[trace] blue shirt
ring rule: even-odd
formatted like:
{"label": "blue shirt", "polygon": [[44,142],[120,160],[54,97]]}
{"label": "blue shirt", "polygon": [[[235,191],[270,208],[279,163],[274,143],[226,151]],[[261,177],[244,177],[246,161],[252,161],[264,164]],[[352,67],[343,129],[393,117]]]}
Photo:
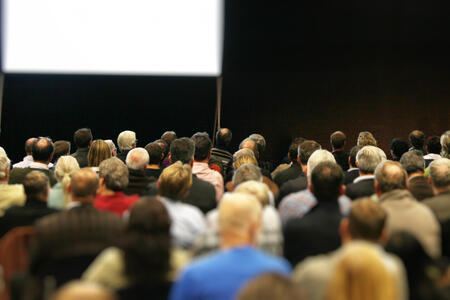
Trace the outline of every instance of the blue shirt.
{"label": "blue shirt", "polygon": [[248,281],[261,274],[271,272],[280,273],[284,275],[289,276],[291,272],[291,265],[285,260],[265,253],[251,246],[244,246],[223,250],[193,262],[186,268],[179,279],[172,288],[169,300],[190,299],[218,299],[229,300],[234,299],[239,291]]}

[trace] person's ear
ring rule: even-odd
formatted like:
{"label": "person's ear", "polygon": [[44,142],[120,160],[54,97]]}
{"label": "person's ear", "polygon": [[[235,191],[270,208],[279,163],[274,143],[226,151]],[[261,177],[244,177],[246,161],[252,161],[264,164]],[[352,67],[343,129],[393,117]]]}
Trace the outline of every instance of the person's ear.
{"label": "person's ear", "polygon": [[381,245],[384,246],[388,243],[390,236],[388,229],[384,228],[382,231],[380,236],[378,240]]}
{"label": "person's ear", "polygon": [[375,179],[374,184],[375,192],[379,197],[380,195],[381,197],[382,193],[380,189],[378,181]]}
{"label": "person's ear", "polygon": [[314,190],[312,185],[309,181],[308,183],[308,188],[311,192],[312,194]]}
{"label": "person's ear", "polygon": [[355,161],[355,164],[358,169],[359,167],[359,165],[358,161]]}
{"label": "person's ear", "polygon": [[342,184],[339,189],[339,196],[345,195],[346,191],[346,186]]}
{"label": "person's ear", "polygon": [[351,241],[351,237],[349,227],[349,223],[348,218],[343,218],[340,223],[339,228],[339,236],[340,234],[342,244],[344,244],[350,241]]}
{"label": "person's ear", "polygon": [[169,154],[169,161],[171,165],[173,163],[170,151]]}

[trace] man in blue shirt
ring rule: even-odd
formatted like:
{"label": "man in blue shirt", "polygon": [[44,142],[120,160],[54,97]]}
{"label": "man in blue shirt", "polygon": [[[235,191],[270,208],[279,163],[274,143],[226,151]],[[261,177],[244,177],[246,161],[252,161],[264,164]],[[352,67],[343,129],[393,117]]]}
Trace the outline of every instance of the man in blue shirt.
{"label": "man in blue shirt", "polygon": [[219,209],[219,224],[222,250],[190,264],[182,274],[177,283],[173,286],[170,297],[171,300],[186,299],[234,299],[238,292],[248,281],[261,274],[269,272],[275,272],[288,276],[291,272],[291,267],[287,261],[267,254],[255,248],[261,220],[261,206],[254,196],[243,193],[234,193],[223,196]]}

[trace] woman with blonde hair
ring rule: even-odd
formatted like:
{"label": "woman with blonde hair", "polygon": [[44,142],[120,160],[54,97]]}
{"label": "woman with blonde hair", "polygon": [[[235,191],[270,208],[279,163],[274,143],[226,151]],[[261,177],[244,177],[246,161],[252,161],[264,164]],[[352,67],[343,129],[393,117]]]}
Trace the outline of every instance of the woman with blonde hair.
{"label": "woman with blonde hair", "polygon": [[105,141],[101,140],[97,140],[93,141],[89,149],[88,156],[88,166],[98,173],[98,167],[102,161],[106,160],[112,156],[111,151],[109,146]]}
{"label": "woman with blonde hair", "polygon": [[357,243],[346,247],[343,251],[339,258],[330,280],[326,293],[326,299],[341,300],[393,300],[397,299],[396,282],[393,275],[388,269],[389,266],[383,262],[381,255],[372,246]]}
{"label": "woman with blonde hair", "polygon": [[66,155],[59,158],[56,164],[54,173],[56,178],[58,182],[50,191],[48,202],[48,207],[58,209],[62,209],[66,207],[69,202],[71,201],[71,197],[67,189],[71,179],[71,175],[80,169],[77,161],[74,157]]}

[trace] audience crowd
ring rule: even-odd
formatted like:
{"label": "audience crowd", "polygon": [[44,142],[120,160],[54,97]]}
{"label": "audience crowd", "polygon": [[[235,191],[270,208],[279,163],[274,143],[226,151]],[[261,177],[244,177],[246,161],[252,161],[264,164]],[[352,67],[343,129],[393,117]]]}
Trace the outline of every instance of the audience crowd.
{"label": "audience crowd", "polygon": [[427,138],[421,130],[413,130],[407,138],[393,137],[388,155],[380,148],[374,135],[367,131],[360,132],[355,143],[348,142],[344,132],[336,131],[330,135],[330,145],[321,145],[316,141],[300,137],[293,138],[285,159],[279,161],[265,157],[266,141],[261,134],[252,134],[239,143],[239,149],[231,150],[232,130],[220,127],[212,140],[206,132],[198,132],[190,137],[178,137],[174,131],[165,131],[159,139],[139,148],[135,132],[126,129],[117,136],[117,145],[110,139],[94,139],[90,129],[82,128],[73,133],[74,151],[69,141],[53,141],[46,137],[31,137],[25,141],[25,156],[21,162],[12,162],[7,155],[18,155],[13,150],[0,148],[0,299],[235,299],[248,300],[273,299],[330,300],[450,299],[450,131]]}

